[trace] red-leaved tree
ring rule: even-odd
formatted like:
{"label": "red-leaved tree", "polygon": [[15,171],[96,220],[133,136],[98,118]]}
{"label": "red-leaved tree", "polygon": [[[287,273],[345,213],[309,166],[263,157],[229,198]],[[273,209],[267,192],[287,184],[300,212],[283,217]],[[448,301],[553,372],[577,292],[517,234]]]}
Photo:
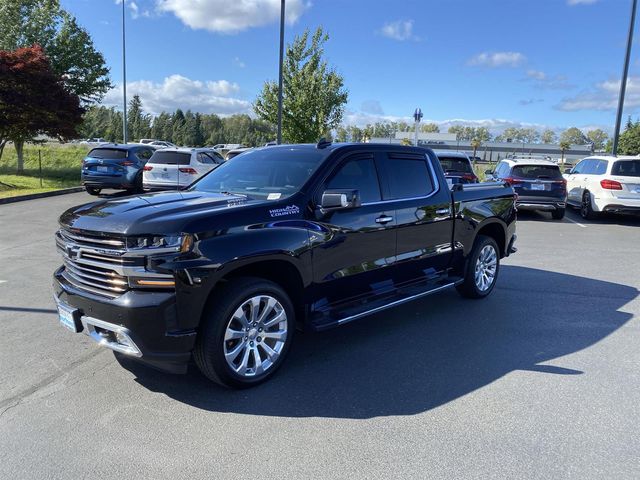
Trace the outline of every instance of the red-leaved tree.
{"label": "red-leaved tree", "polygon": [[80,106],[79,96],[66,92],[62,79],[54,73],[48,59],[39,45],[26,48],[20,48],[13,51],[0,50],[0,143],[4,138],[14,142],[18,158],[17,173],[23,173],[24,165],[23,148],[25,142],[31,140],[38,135],[44,135],[61,139],[68,139],[77,136],[76,128],[81,123],[84,110]]}

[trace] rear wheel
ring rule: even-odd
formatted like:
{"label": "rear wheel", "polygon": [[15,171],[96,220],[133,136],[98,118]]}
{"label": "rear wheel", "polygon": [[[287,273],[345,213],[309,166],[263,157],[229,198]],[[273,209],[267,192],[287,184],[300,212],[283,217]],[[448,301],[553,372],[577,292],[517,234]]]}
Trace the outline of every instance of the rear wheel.
{"label": "rear wheel", "polygon": [[467,263],[464,280],[457,288],[458,292],[462,295],[468,298],[483,298],[489,295],[493,289],[498,276],[500,255],[498,246],[494,239],[480,234],[476,239],[473,250]]}
{"label": "rear wheel", "polygon": [[556,220],[560,220],[564,218],[565,214],[565,208],[559,208],[552,212],[552,218]]}
{"label": "rear wheel", "polygon": [[85,189],[88,194],[96,196],[100,194],[101,190],[100,188],[88,186],[85,186]]}
{"label": "rear wheel", "polygon": [[272,282],[257,278],[240,278],[231,281],[213,300],[203,318],[194,353],[195,362],[206,377],[223,386],[234,388],[247,388],[263,382],[272,377],[284,360],[292,341],[295,327],[293,306],[286,292],[278,285]]}
{"label": "rear wheel", "polygon": [[583,218],[588,220],[592,220],[596,218],[597,214],[593,209],[591,199],[591,194],[586,190],[583,195],[581,204],[580,213]]}

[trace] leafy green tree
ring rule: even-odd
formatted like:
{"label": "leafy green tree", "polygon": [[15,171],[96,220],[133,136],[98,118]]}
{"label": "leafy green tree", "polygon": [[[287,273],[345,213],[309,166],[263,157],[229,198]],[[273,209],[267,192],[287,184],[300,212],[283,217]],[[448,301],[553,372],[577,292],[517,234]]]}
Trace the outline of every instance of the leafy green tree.
{"label": "leafy green tree", "polygon": [[527,143],[537,143],[540,139],[540,133],[534,128],[521,128],[520,131],[520,138],[522,142]]}
{"label": "leafy green tree", "polygon": [[348,138],[348,132],[346,128],[341,125],[337,127],[336,132],[336,141],[342,143],[342,142],[346,142]]}
{"label": "leafy green tree", "polygon": [[[344,86],[343,77],[330,67],[324,57],[323,45],[329,39],[320,26],[311,37],[308,29],[287,46],[283,69],[283,107],[282,130],[284,141],[292,143],[315,142],[328,131],[335,128],[340,124],[348,98],[348,93]],[[254,103],[254,110],[261,119],[275,125],[277,121],[278,105],[278,82],[267,81]]]}
{"label": "leafy green tree", "polygon": [[564,140],[560,140],[559,146],[561,151],[561,162],[563,166],[565,162],[565,152],[570,149],[571,145],[570,141]]}
{"label": "leafy green tree", "polygon": [[421,125],[420,130],[421,132],[426,133],[439,133],[440,129],[438,125],[434,123],[426,123]]}
{"label": "leafy green tree", "polygon": [[567,142],[570,144],[580,145],[584,145],[588,143],[588,139],[581,130],[575,127],[571,127],[561,133],[560,138],[560,142]]}
{"label": "leafy green tree", "polygon": [[556,143],[557,139],[557,135],[556,134],[553,130],[549,129],[545,129],[542,134],[541,137],[541,142],[544,144],[552,144]]}
{"label": "leafy green tree", "polygon": [[185,116],[181,109],[177,109],[173,115],[171,123],[172,125],[172,135],[171,133],[172,142],[178,145],[184,145],[183,133],[183,129],[185,122]]}
{"label": "leafy green tree", "polygon": [[474,138],[471,142],[470,144],[473,149],[473,154],[474,160],[473,158],[474,166],[475,164],[476,158],[475,160],[477,150],[479,149],[482,144],[481,140],[477,138]]}
{"label": "leafy green tree", "polygon": [[630,118],[623,133],[620,135],[617,154],[622,155],[636,155],[640,154],[640,122],[632,122]]}
{"label": "leafy green tree", "polygon": [[601,129],[596,129],[592,130],[589,130],[586,134],[587,139],[593,144],[594,151],[599,151],[603,150],[607,141],[609,137],[608,134]]}
{"label": "leafy green tree", "polygon": [[151,119],[149,115],[145,114],[142,109],[142,104],[139,96],[135,94],[129,104],[128,113],[127,111],[128,121],[127,127],[128,131],[128,138],[137,141],[143,138],[150,136],[151,126]]}
{"label": "leafy green tree", "polygon": [[34,45],[40,45],[49,59],[53,72],[63,79],[64,86],[67,91],[78,96],[85,103],[98,102],[112,86],[109,77],[109,72],[102,54],[94,47],[92,39],[88,32],[78,24],[75,18],[60,6],[59,0],[0,0],[0,50],[13,50]]}

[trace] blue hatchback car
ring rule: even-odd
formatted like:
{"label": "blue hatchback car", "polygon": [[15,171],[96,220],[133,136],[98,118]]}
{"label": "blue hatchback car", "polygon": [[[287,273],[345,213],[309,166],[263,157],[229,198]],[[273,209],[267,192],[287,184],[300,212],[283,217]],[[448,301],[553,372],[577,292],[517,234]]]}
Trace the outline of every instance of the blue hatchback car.
{"label": "blue hatchback car", "polygon": [[81,175],[81,183],[89,194],[98,195],[103,188],[124,189],[131,193],[142,192],[142,169],[154,152],[154,148],[148,145],[136,144],[104,144],[92,149],[83,160]]}

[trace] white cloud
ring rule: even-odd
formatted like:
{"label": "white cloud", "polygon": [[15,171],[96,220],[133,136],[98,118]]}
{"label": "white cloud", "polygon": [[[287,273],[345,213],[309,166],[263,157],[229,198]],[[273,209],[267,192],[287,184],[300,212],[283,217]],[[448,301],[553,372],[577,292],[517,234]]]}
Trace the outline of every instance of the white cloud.
{"label": "white cloud", "polygon": [[[596,110],[602,111],[615,110],[617,107],[620,85],[620,80],[609,80],[596,84],[591,90],[582,92],[572,97],[563,99],[555,108],[565,111]],[[640,105],[640,76],[632,76],[628,78],[625,99],[625,108],[630,109],[637,109]]]}
{"label": "white cloud", "polygon": [[[127,95],[129,100],[136,94],[140,96],[144,111],[155,115],[165,111],[173,111],[178,108],[185,110],[189,109],[202,113],[214,113],[225,115],[251,112],[251,103],[231,95],[239,93],[240,87],[236,84],[226,80],[208,81],[193,80],[180,75],[174,74],[164,79],[161,84],[146,80],[127,82]],[[120,84],[107,93],[103,101],[104,105],[120,107],[122,103],[122,85]]]}
{"label": "white cloud", "polygon": [[527,79],[533,81],[535,87],[543,89],[566,90],[574,88],[574,85],[569,84],[566,76],[560,75],[549,75],[542,71],[530,69],[526,73]]}
{"label": "white cloud", "polygon": [[238,68],[245,68],[246,66],[245,62],[243,62],[240,58],[236,56],[232,61],[233,66],[234,66]]}
{"label": "white cloud", "polygon": [[526,106],[538,103],[540,103],[544,102],[544,99],[534,98],[530,99],[525,99],[518,101],[519,105]]}
{"label": "white cloud", "polygon": [[[194,29],[205,29],[213,32],[226,33],[236,33],[254,27],[266,25],[279,20],[281,3],[279,0],[157,0],[157,10],[161,12],[172,13],[186,25]],[[303,13],[311,5],[303,0],[286,0],[286,21],[290,24],[295,23]]]}
{"label": "white cloud", "polygon": [[416,40],[419,38],[413,35],[413,28],[414,20],[399,20],[397,21],[385,23],[383,27],[380,29],[380,33],[384,36],[399,41],[412,40]]}
{"label": "white cloud", "polygon": [[570,6],[581,5],[593,4],[597,2],[599,0],[567,0],[567,4]]}
{"label": "white cloud", "polygon": [[526,56],[519,52],[484,52],[475,56],[468,60],[467,64],[473,66],[492,67],[490,68],[499,67],[518,67],[526,61]]}

